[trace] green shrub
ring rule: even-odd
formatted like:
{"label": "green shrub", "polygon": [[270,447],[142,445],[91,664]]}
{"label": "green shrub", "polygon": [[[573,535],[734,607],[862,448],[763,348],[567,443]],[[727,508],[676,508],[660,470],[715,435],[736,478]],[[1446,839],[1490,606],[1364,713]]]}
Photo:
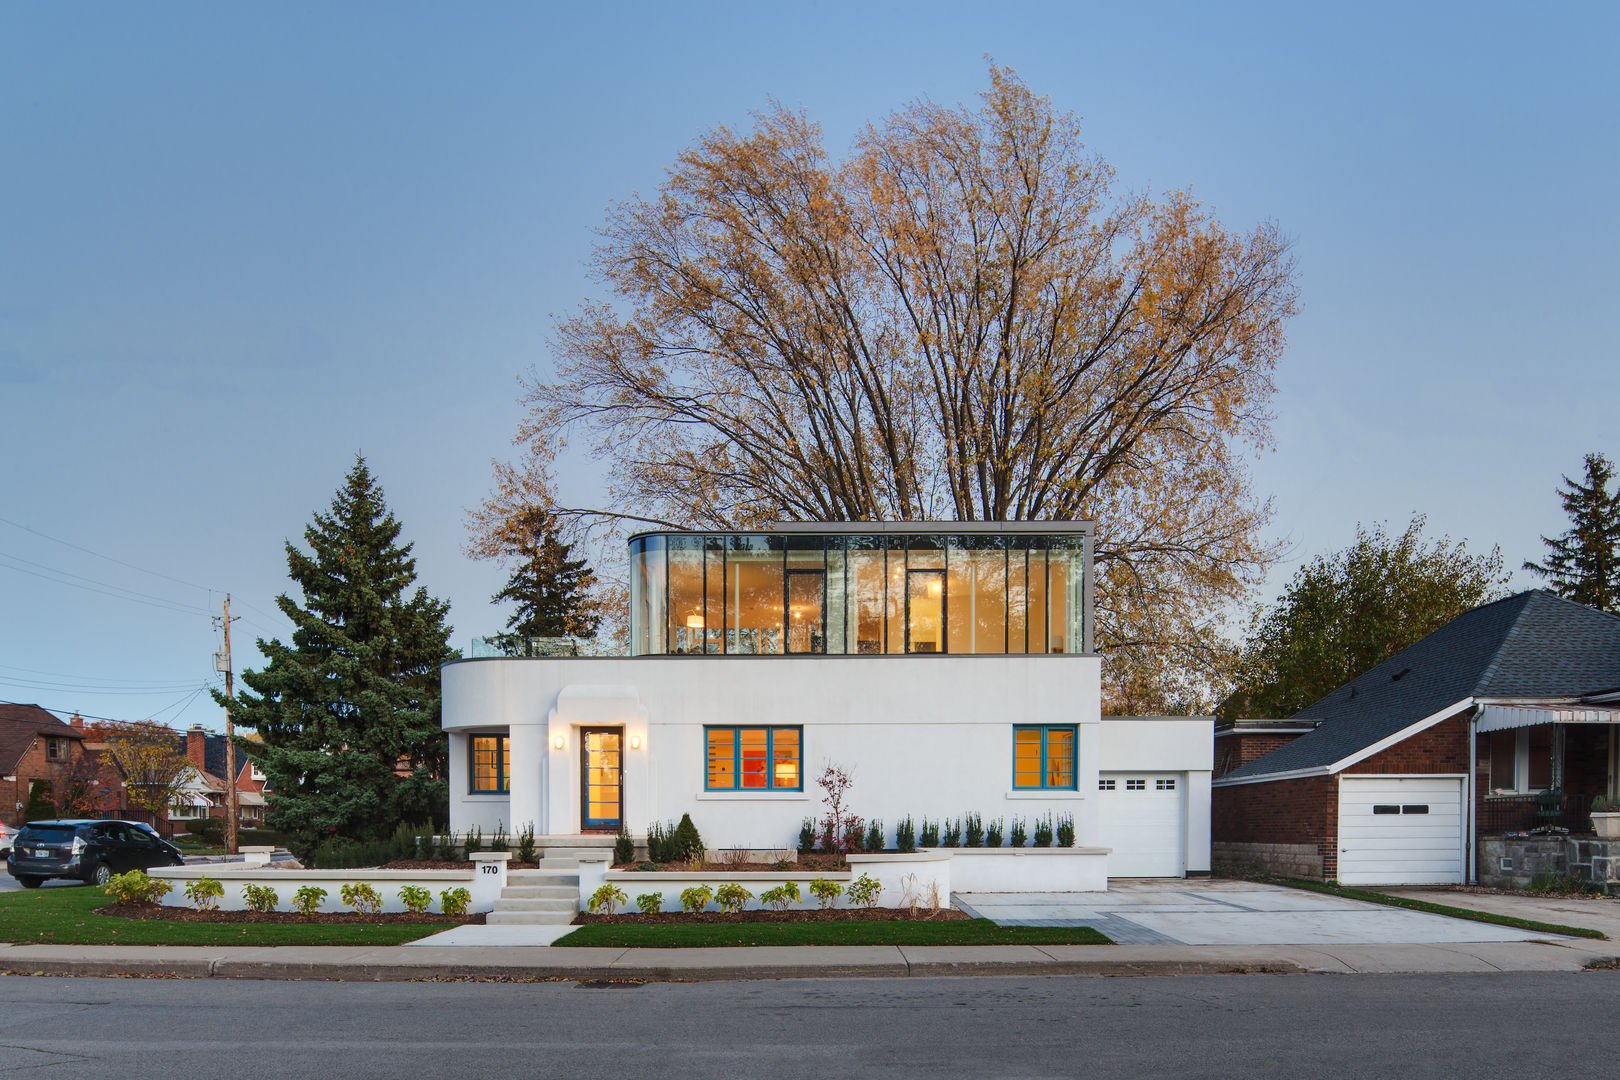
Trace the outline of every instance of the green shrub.
{"label": "green shrub", "polygon": [[940,828],[938,822],[931,822],[923,817],[919,833],[918,841],[921,847],[928,848],[938,847],[940,843]]}
{"label": "green shrub", "polygon": [[649,892],[638,895],[635,900],[638,910],[643,914],[655,914],[661,911],[664,895],[660,892]]}
{"label": "green shrub", "polygon": [[518,835],[516,854],[518,861],[525,863],[536,863],[537,849],[534,824],[530,821]]}
{"label": "green shrub", "polygon": [[1075,846],[1076,832],[1074,818],[1072,814],[1065,813],[1058,818],[1056,829],[1057,846],[1067,848]]}
{"label": "green shrub", "polygon": [[483,835],[480,825],[466,834],[464,838],[464,849],[466,858],[470,858],[472,854],[483,850]]}
{"label": "green shrub", "polygon": [[658,822],[653,822],[648,827],[646,835],[647,857],[649,862],[660,864],[675,861],[671,854],[674,845],[671,836],[672,828]]}
{"label": "green shrub", "polygon": [[815,850],[817,835],[816,822],[811,818],[805,818],[802,822],[797,845],[797,851],[801,854],[808,854]]}
{"label": "green shrub", "polygon": [[1054,835],[1052,818],[1050,813],[1043,818],[1036,818],[1032,847],[1040,848],[1052,847]]}
{"label": "green shrub", "polygon": [[788,881],[765,891],[761,893],[759,898],[761,903],[778,911],[786,911],[790,905],[801,901],[802,895],[796,882]]}
{"label": "green shrub", "polygon": [[961,846],[962,826],[959,818],[953,821],[945,822],[940,846],[947,848],[956,848]]}
{"label": "green shrub", "polygon": [[377,914],[381,912],[382,899],[374,887],[368,883],[349,883],[341,886],[340,895],[343,903],[363,914]]}
{"label": "green shrub", "polygon": [[986,830],[986,846],[996,848],[1003,847],[1004,835],[1002,819],[998,818],[988,823]]}
{"label": "green shrub", "polygon": [[1615,806],[1606,796],[1598,795],[1592,801],[1590,813],[1602,813],[1613,812]]}
{"label": "green shrub", "polygon": [[715,894],[715,899],[723,912],[727,914],[739,914],[745,907],[748,902],[754,899],[754,895],[739,883],[729,882],[720,886]]}
{"label": "green shrub", "polygon": [[706,849],[699,832],[688,813],[684,813],[675,831],[675,842],[678,848],[678,852],[671,861],[678,861],[704,858]]}
{"label": "green shrub", "polygon": [[213,846],[223,844],[226,833],[226,821],[221,818],[200,818],[186,822],[187,831],[201,840],[208,845]]}
{"label": "green shrub", "polygon": [[504,823],[499,823],[490,844],[490,851],[498,853],[509,851],[509,839],[504,829]]}
{"label": "green shrub", "polygon": [[471,896],[470,891],[463,887],[442,890],[440,894],[441,912],[446,915],[458,917],[465,915],[470,904]]}
{"label": "green shrub", "polygon": [[447,830],[437,837],[436,857],[439,861],[452,862],[460,859],[454,834]]}
{"label": "green shrub", "polygon": [[273,912],[279,904],[279,895],[273,887],[257,884],[247,884],[242,889],[242,895],[247,908],[256,912]]}
{"label": "green shrub", "polygon": [[703,912],[713,898],[713,890],[707,886],[694,886],[680,892],[680,898],[683,911],[692,914]]}
{"label": "green shrub", "polygon": [[880,852],[884,850],[886,839],[886,832],[883,823],[880,819],[873,819],[869,825],[863,846],[864,850],[868,852]]}
{"label": "green shrub", "polygon": [[896,832],[896,842],[897,850],[901,853],[911,853],[916,851],[916,842],[915,827],[909,815],[898,824]]}
{"label": "green shrub", "polygon": [[869,909],[875,907],[882,891],[881,883],[868,873],[863,873],[860,877],[854,880],[848,887],[847,894],[851,903]]}
{"label": "green shrub", "polygon": [[24,822],[55,819],[57,815],[51,798],[49,781],[42,779],[34,779],[31,784],[29,797],[24,814]]}
{"label": "green shrub", "polygon": [[1013,817],[1012,822],[1009,847],[1024,847],[1027,836],[1026,827],[1021,817]]}
{"label": "green shrub", "polygon": [[614,845],[614,864],[619,865],[631,864],[635,858],[635,844],[625,824],[621,821]]}
{"label": "green shrub", "polygon": [[407,912],[414,914],[420,914],[428,912],[431,908],[432,898],[431,890],[423,887],[406,885],[399,889],[398,895]]}
{"label": "green shrub", "polygon": [[113,877],[104,888],[104,892],[117,903],[124,904],[152,903],[158,901],[172,891],[172,883],[150,877],[142,870],[133,870]]}
{"label": "green shrub", "polygon": [[985,833],[982,817],[976,813],[968,813],[964,819],[964,846],[968,848],[978,848],[984,846],[984,837]]}
{"label": "green shrub", "polygon": [[[341,837],[331,837],[317,846],[312,855],[310,865],[320,869],[341,869],[379,866],[398,857],[399,844],[396,838],[374,841],[357,841]],[[410,842],[415,843],[412,835]]]}
{"label": "green shrub", "polygon": [[587,908],[592,914],[614,915],[618,907],[628,903],[628,898],[623,890],[610,883],[604,883],[593,892],[588,901]]}
{"label": "green shrub", "polygon": [[811,894],[816,898],[820,907],[824,909],[829,908],[836,899],[843,894],[843,887],[837,883],[825,878],[816,878],[810,882],[809,887]]}
{"label": "green shrub", "polygon": [[299,914],[310,915],[316,913],[328,894],[326,890],[316,886],[306,885],[299,888],[294,894],[293,907]]}
{"label": "green shrub", "polygon": [[184,892],[198,910],[212,910],[217,908],[219,899],[224,891],[222,882],[204,876],[200,876],[186,884]]}

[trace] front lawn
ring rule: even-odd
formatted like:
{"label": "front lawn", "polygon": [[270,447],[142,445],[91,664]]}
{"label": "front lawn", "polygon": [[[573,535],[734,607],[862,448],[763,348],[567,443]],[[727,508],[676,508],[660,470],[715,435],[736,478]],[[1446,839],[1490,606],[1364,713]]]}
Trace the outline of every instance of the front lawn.
{"label": "front lawn", "polygon": [[755,946],[859,945],[915,946],[928,945],[1087,945],[1112,943],[1108,937],[1091,927],[1003,927],[987,919],[927,921],[842,921],[775,923],[749,922],[727,923],[671,923],[653,924],[599,923],[583,925],[554,942],[554,946],[668,948]]}
{"label": "front lawn", "polygon": [[50,888],[0,894],[0,940],[17,944],[257,946],[304,945],[384,946],[401,944],[449,928],[434,924],[237,924],[128,919],[95,914],[93,909],[113,904],[101,889],[86,886]]}

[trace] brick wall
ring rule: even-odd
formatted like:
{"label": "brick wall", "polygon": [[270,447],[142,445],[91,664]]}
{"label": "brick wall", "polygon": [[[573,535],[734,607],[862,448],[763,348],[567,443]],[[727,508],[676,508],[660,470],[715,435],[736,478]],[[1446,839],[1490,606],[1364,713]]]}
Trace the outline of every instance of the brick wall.
{"label": "brick wall", "polygon": [[1407,739],[1345,770],[1346,775],[1413,774],[1466,774],[1468,770],[1467,737],[1467,718],[1471,711],[1465,711]]}
{"label": "brick wall", "polygon": [[77,759],[82,752],[77,739],[64,739],[67,759],[59,761],[47,760],[47,736],[37,736],[18,764],[14,780],[0,779],[0,820],[11,826],[20,826],[25,814],[33,781],[37,779],[49,779],[57,769],[64,768]]}
{"label": "brick wall", "polygon": [[1338,788],[1337,777],[1325,776],[1214,788],[1212,792],[1212,840],[1217,844],[1310,845],[1321,858],[1324,879],[1336,876]]}
{"label": "brick wall", "polygon": [[1296,739],[1299,735],[1262,733],[1235,733],[1222,736],[1215,740],[1215,757],[1213,778],[1218,779],[1223,775],[1251,762]]}

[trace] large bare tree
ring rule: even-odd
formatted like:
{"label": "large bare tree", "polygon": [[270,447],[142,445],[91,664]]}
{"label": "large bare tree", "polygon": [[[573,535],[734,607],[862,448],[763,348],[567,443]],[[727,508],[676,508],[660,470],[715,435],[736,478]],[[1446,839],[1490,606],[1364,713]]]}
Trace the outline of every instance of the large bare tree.
{"label": "large bare tree", "polygon": [[[713,130],[680,155],[656,196],[616,206],[597,244],[594,269],[613,295],[560,321],[555,337],[556,369],[526,379],[521,463],[498,466],[495,492],[471,517],[471,553],[494,556],[517,510],[536,500],[574,521],[635,520],[681,527],[746,528],[769,520],[1095,519],[1098,527],[1096,616],[1112,708],[1161,708],[1179,684],[1207,675],[1219,651],[1215,614],[1249,584],[1271,555],[1258,538],[1268,507],[1252,493],[1243,454],[1268,446],[1273,373],[1297,294],[1287,245],[1272,223],[1233,233],[1181,191],[1158,198],[1115,191],[1113,169],[1081,144],[1079,120],[1030,92],[1012,71],[995,67],[978,109],[916,102],[863,132],[844,161],[831,160],[813,121],[780,105],[756,116],[751,131]],[[608,489],[600,506],[560,506],[551,482],[572,438],[607,463]]]}

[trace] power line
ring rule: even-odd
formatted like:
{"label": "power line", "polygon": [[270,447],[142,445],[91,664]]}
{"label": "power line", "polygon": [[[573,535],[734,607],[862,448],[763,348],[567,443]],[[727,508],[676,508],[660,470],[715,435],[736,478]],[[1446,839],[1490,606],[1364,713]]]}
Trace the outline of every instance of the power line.
{"label": "power line", "polygon": [[168,695],[196,688],[199,684],[192,682],[156,688],[128,688],[113,686],[97,687],[67,684],[41,682],[4,677],[0,679],[0,685],[20,687],[33,691],[120,696],[151,696]]}
{"label": "power line", "polygon": [[[23,672],[29,675],[59,678],[88,683],[106,683],[117,681],[107,677],[93,676],[84,676],[73,673],[66,673],[34,669],[12,665],[0,664],[0,670]],[[117,684],[129,686],[177,686],[182,685],[173,681],[155,680],[127,680]]]}
{"label": "power line", "polygon": [[[65,580],[19,566],[13,566],[0,562],[1,567],[56,583],[111,597],[138,603],[181,614],[209,616],[211,612],[172,601],[101,582],[48,567],[53,574],[79,578],[93,584],[87,585]],[[30,561],[0,552],[0,558],[11,559],[26,563]],[[45,566],[38,563],[29,563],[36,566]]]}
{"label": "power line", "polygon": [[46,534],[26,525],[0,517],[0,522],[31,534],[94,556],[130,569],[208,592],[217,590],[142,567],[104,554],[71,542]]}

